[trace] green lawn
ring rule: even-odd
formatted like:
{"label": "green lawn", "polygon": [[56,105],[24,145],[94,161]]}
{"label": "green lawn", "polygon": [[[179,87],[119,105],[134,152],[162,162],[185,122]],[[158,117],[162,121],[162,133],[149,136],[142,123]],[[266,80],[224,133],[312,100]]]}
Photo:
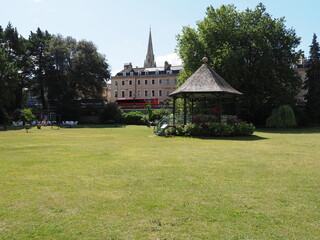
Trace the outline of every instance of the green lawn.
{"label": "green lawn", "polygon": [[255,132],[255,136],[239,138],[185,138],[181,137],[167,138],[154,136],[152,130],[144,126],[128,126],[124,128],[82,127],[58,130],[47,127],[40,130],[33,128],[28,134],[23,130],[0,131],[0,239],[171,239],[320,239],[320,128],[279,131],[264,130]]}

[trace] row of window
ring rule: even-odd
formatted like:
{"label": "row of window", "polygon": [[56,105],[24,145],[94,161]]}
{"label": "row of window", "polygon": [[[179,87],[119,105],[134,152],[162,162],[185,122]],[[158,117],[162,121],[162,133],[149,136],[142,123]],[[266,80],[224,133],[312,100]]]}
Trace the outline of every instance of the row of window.
{"label": "row of window", "polygon": [[[170,79],[166,79],[166,85],[170,85],[171,83]],[[137,80],[137,85],[142,85],[143,81],[141,80]],[[177,85],[178,82],[177,79],[173,79],[173,84],[176,85]],[[158,79],[158,84],[161,85],[163,83],[162,79]],[[156,80],[152,79],[151,82],[152,85],[156,84]],[[132,85],[134,81],[130,80],[128,82],[129,85]],[[148,80],[144,80],[144,85],[148,85]],[[125,81],[121,81],[121,85],[125,85]],[[116,87],[118,84],[118,83],[116,80],[115,83]]]}
{"label": "row of window", "polygon": [[[173,74],[173,71],[172,70],[168,70],[167,69],[166,74]],[[156,70],[155,73],[157,75],[159,75],[160,71],[158,70]],[[144,73],[145,75],[149,75],[149,71],[145,71]],[[127,76],[128,74],[125,72],[122,73],[123,76]],[[134,72],[130,72],[129,75],[132,76],[134,75]],[[139,70],[138,75],[142,75],[142,74]],[[182,70],[179,70],[179,74],[181,71]]]}
{"label": "row of window", "polygon": [[[161,90],[158,90],[158,95],[156,96],[156,91],[151,89],[150,94],[148,90],[140,91],[142,90],[137,90],[137,98],[141,97],[162,97],[163,95],[163,90],[159,89]],[[118,91],[114,91],[114,97],[116,98],[120,97],[122,98],[129,97],[133,97],[133,93],[132,91],[128,91],[127,95],[126,93],[125,95],[125,91],[121,91],[121,96],[118,96]],[[166,96],[169,96],[170,92],[169,90],[166,90]]]}

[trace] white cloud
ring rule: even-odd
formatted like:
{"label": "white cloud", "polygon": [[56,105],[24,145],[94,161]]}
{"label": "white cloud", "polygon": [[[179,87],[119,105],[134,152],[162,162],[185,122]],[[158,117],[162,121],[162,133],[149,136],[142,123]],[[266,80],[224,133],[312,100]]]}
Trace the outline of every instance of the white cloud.
{"label": "white cloud", "polygon": [[172,54],[168,54],[164,56],[160,56],[156,57],[156,59],[155,60],[158,67],[163,66],[164,66],[164,62],[166,61],[173,66],[177,66],[182,64],[182,62],[178,55],[175,53],[170,53]]}

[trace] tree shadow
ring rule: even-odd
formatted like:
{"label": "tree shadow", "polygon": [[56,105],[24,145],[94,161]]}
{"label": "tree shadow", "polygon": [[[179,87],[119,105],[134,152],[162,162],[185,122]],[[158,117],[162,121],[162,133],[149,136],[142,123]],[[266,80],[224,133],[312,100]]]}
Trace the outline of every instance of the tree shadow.
{"label": "tree shadow", "polygon": [[[71,126],[71,128],[123,128],[127,125],[121,124],[79,124],[81,125]],[[62,126],[62,128],[66,128],[64,127]]]}
{"label": "tree shadow", "polygon": [[237,141],[251,141],[266,140],[270,138],[267,138],[256,135],[250,135],[252,136],[247,136],[229,137],[208,137],[198,136],[194,136],[191,138],[195,138],[203,140],[220,140]]}
{"label": "tree shadow", "polygon": [[24,126],[6,126],[6,128],[2,128],[1,127],[0,132],[10,131],[14,131],[24,129]]}
{"label": "tree shadow", "polygon": [[302,128],[296,127],[298,128],[262,128],[256,129],[257,132],[268,133],[285,134],[309,134],[320,133],[320,127],[306,127]]}
{"label": "tree shadow", "polygon": [[[57,125],[50,126],[50,125],[44,127],[50,128],[53,130],[59,130],[61,127],[62,129],[69,128],[93,128],[97,129],[101,128],[123,128],[127,125],[121,124],[79,124],[81,125],[71,126],[62,126],[62,124],[59,128]],[[24,126],[6,126],[6,128],[0,128],[0,132],[13,131],[15,131],[24,129]],[[36,127],[34,126],[33,126],[32,129]]]}

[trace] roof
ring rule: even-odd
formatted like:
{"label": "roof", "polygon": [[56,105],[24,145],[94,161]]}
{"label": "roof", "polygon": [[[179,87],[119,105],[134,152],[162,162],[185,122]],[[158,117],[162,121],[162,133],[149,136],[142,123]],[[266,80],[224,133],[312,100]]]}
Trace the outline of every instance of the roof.
{"label": "roof", "polygon": [[[167,74],[165,69],[162,65],[162,67],[148,68],[142,68],[138,67],[134,68],[130,67],[131,68],[126,68],[121,71],[117,73],[116,73],[114,77],[119,77],[123,76],[123,73],[127,73],[128,74],[133,71],[134,75],[138,75],[138,71],[139,73],[140,71],[141,75],[145,75],[145,72],[148,71],[150,76],[151,75],[156,74],[157,69],[158,70],[160,75],[163,74]],[[182,66],[171,66],[169,70],[173,71],[174,74],[179,74],[180,71],[184,69],[183,68]]]}
{"label": "roof", "polygon": [[231,86],[218,74],[210,67],[208,63],[204,63],[196,72],[187,79],[185,83],[184,83],[177,89],[168,96],[177,96],[187,94],[195,94],[199,93],[203,94],[216,93],[226,93],[242,95],[242,93],[238,91]]}

